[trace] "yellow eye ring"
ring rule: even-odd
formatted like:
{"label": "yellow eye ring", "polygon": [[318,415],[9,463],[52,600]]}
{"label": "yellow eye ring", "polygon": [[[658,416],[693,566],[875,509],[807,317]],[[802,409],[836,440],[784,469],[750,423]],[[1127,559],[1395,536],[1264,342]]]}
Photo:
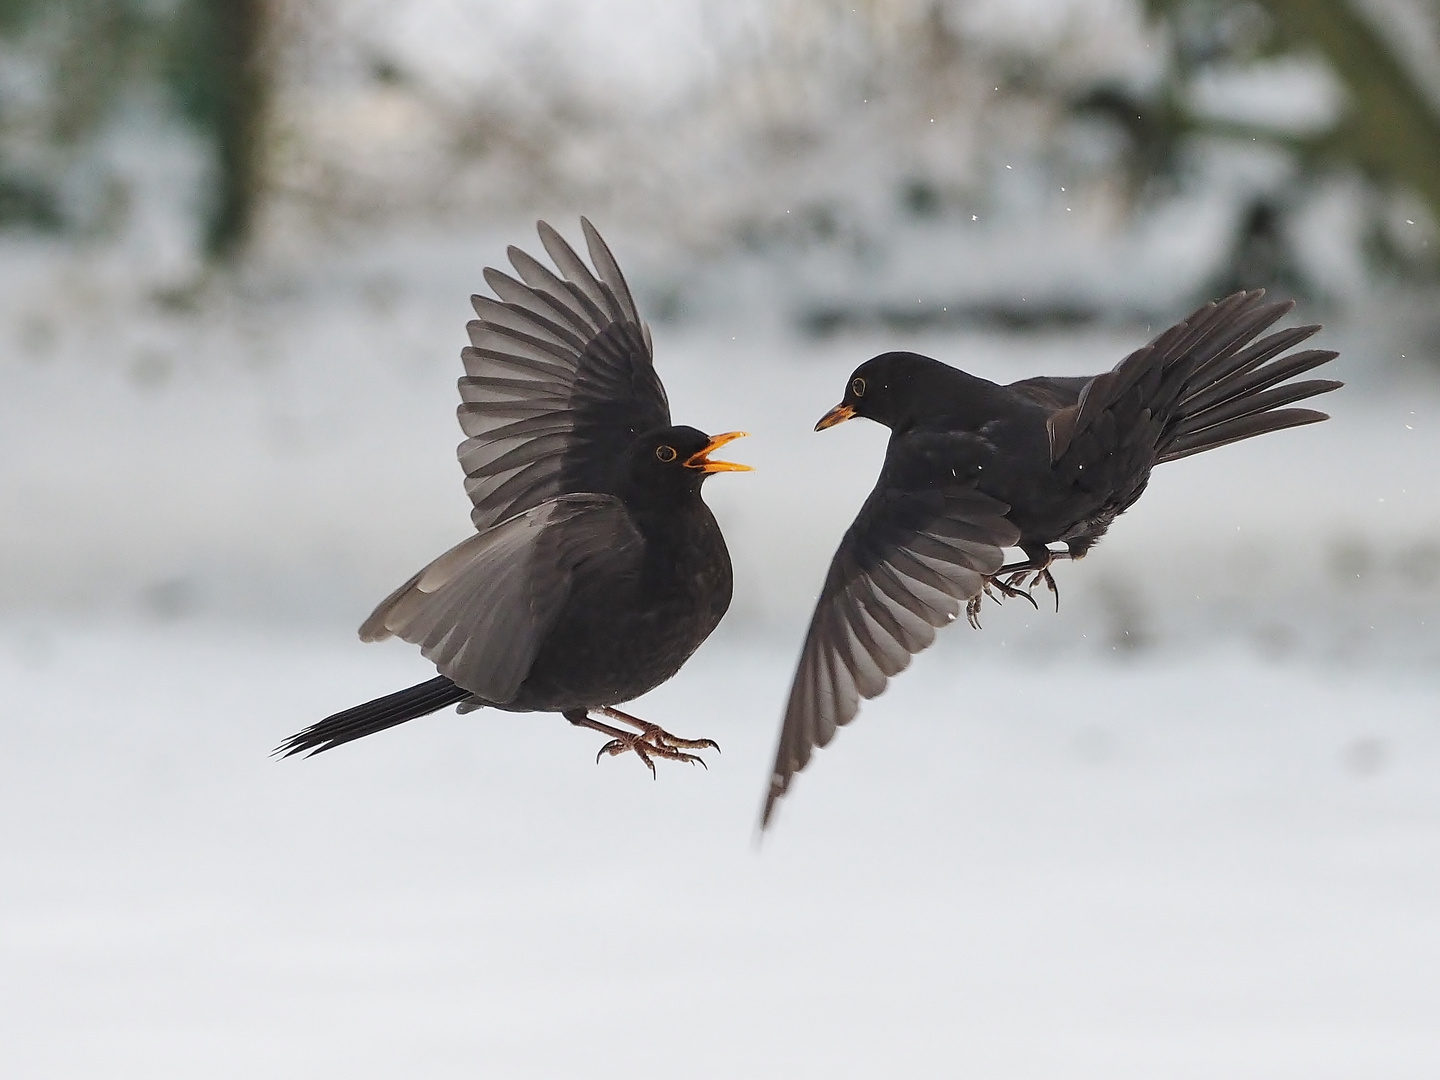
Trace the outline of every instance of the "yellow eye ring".
{"label": "yellow eye ring", "polygon": [[655,453],[656,458],[663,463],[670,463],[676,460],[677,456],[677,452],[673,447],[666,445],[661,445],[656,448]]}
{"label": "yellow eye ring", "polygon": [[863,397],[866,391],[866,383],[864,379],[860,377],[856,377],[851,384],[851,392],[856,398]]}

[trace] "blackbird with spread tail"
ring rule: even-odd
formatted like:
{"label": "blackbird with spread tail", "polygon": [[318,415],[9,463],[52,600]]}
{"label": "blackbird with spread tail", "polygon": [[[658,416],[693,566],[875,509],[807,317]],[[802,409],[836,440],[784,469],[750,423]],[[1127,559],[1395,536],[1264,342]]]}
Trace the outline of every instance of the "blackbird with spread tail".
{"label": "blackbird with spread tail", "polygon": [[[976,628],[982,596],[1026,598],[1041,581],[1053,592],[1052,560],[1081,558],[1144,490],[1155,465],[1265,433],[1328,419],[1321,411],[1283,407],[1342,386],[1332,380],[1287,381],[1337,357],[1334,351],[1308,350],[1281,355],[1319,330],[1318,326],[1294,327],[1256,338],[1291,309],[1294,303],[1264,303],[1261,289],[1208,304],[1121,361],[1113,370],[1093,377],[1037,377],[1001,386],[913,352],[889,352],[870,359],[853,372],[843,400],[815,425],[819,431],[859,415],[892,429],[879,479],[834,555],[807,634],[789,697],[762,817],[763,829],[797,772],[857,714],[861,698],[873,698],[963,610]],[[1020,548],[1024,560],[1005,563],[1004,549]]]}
{"label": "blackbird with spread tail", "polygon": [[[710,436],[692,427],[673,425],[665,391],[653,367],[651,336],[614,257],[588,220],[581,220],[593,272],[553,228],[539,221],[539,236],[559,274],[513,246],[507,254],[518,278],[487,267],[483,275],[498,299],[471,297],[478,319],[469,323],[458,414],[466,438],[458,447],[477,532],[436,559],[385,599],[359,629],[364,642],[396,636],[418,645],[441,673],[431,680],[334,714],[284,741],[276,753],[319,752],[444,708],[554,712],[610,738],[599,754],[634,751],[654,774],[653,758],[698,762],[690,750],[719,747],[709,739],[683,739],[615,708],[670,679],[715,628],[731,603],[732,567],[720,528],[701,496],[702,482],[714,473],[748,468],[708,456],[744,432]],[[593,711],[625,727],[591,718]]]}

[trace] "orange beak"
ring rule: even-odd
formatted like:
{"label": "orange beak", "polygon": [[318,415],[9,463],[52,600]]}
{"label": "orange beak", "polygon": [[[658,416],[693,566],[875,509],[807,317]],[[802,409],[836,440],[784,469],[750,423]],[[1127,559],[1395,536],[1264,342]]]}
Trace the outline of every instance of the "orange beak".
{"label": "orange beak", "polygon": [[708,455],[723,446],[748,434],[742,431],[736,431],[713,436],[707,445],[683,462],[684,467],[698,469],[705,473],[732,471],[736,472],[753,471],[751,466],[730,462],[709,460]]}
{"label": "orange beak", "polygon": [[814,430],[819,431],[827,429],[852,418],[856,415],[853,407],[842,404],[836,406],[817,422]]}

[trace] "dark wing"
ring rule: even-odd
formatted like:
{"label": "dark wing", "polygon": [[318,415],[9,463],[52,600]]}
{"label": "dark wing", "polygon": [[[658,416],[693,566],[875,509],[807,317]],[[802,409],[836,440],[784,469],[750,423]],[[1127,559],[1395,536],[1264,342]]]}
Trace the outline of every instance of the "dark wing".
{"label": "dark wing", "polygon": [[489,703],[504,704],[512,699],[526,678],[545,637],[569,595],[577,572],[620,576],[637,571],[644,543],[622,503],[610,495],[566,494],[547,501],[467,539],[438,558],[384,600],[359,630],[362,640],[375,641],[394,635],[417,645],[445,677]]}
{"label": "dark wing", "polygon": [[653,367],[650,334],[613,256],[589,221],[581,218],[593,269],[543,220],[536,227],[559,274],[512,245],[507,252],[518,279],[489,267],[483,273],[498,298],[471,297],[478,319],[467,324],[472,345],[461,352],[467,375],[460,379],[459,421],[468,438],[458,448],[476,528],[484,529],[560,493],[611,490],[609,470],[630,441],[644,431],[671,424],[667,397]]}
{"label": "dark wing", "polygon": [[907,667],[912,656],[932,644],[936,629],[952,623],[1004,561],[1003,548],[1017,542],[1020,531],[1004,517],[1008,506],[968,486],[911,493],[894,489],[883,474],[835,554],[808,631],[788,701],[762,819],[763,829],[794,777],[809,761],[813,748],[827,746],[837,729],[856,717],[861,699],[879,696],[891,677]]}
{"label": "dark wing", "polygon": [[[1280,387],[1275,385],[1335,358],[1335,352],[1311,350],[1285,356],[1279,355],[1321,329],[1318,325],[1288,328],[1254,342],[1255,337],[1293,308],[1293,302],[1263,303],[1264,290],[1255,290],[1206,305],[1121,361],[1114,369],[1086,382],[1074,403],[1055,411],[1048,420],[1052,463],[1061,464],[1068,455],[1092,462],[1112,451],[1121,439],[1137,450],[1162,462],[1263,433],[1326,419],[1326,414],[1307,409],[1284,409],[1280,407],[1342,386],[1333,380],[1311,380]],[[1068,390],[1071,380],[1029,380],[1053,383],[1052,391]]]}
{"label": "dark wing", "polygon": [[1086,386],[1091,380],[1090,376],[1074,377],[1056,377],[1040,376],[1010,383],[1007,387],[1046,409],[1057,411],[1075,404]]}

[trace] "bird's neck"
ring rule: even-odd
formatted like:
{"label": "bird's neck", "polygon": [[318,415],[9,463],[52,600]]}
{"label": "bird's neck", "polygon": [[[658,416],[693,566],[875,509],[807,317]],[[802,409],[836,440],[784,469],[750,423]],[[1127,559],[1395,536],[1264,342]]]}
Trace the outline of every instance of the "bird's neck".
{"label": "bird's neck", "polygon": [[713,522],[713,516],[697,492],[657,505],[652,504],[639,507],[632,503],[627,506],[638,529],[648,542],[669,546],[682,546],[709,522]]}
{"label": "bird's neck", "polygon": [[977,430],[996,415],[997,397],[1003,390],[998,384],[947,365],[938,365],[926,373],[922,391],[905,395],[905,412],[893,417],[888,425],[895,436],[936,427],[945,430]]}

